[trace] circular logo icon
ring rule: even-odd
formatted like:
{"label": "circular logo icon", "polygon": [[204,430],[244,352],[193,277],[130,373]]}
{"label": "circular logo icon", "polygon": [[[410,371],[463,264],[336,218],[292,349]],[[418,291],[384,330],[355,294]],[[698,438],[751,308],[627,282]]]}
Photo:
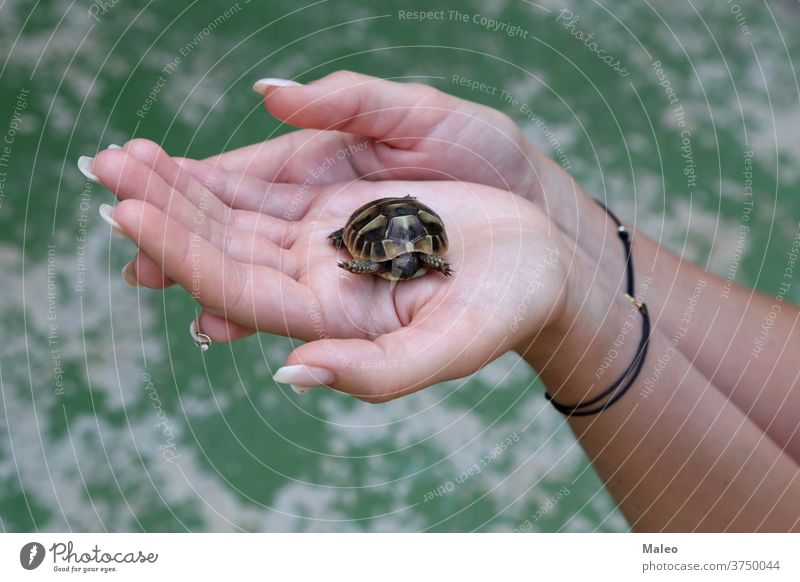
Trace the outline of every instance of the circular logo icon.
{"label": "circular logo icon", "polygon": [[45,549],[43,545],[37,542],[29,542],[23,546],[20,552],[20,562],[23,568],[27,570],[32,570],[41,565],[45,557]]}

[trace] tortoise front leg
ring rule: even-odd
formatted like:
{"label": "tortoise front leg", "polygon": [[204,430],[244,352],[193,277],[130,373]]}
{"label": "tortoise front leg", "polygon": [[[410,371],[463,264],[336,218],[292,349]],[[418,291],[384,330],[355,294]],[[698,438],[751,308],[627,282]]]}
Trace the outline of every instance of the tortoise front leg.
{"label": "tortoise front leg", "polygon": [[444,257],[435,255],[428,255],[420,253],[418,260],[424,265],[430,269],[436,270],[447,276],[451,276],[454,272],[446,261]]}
{"label": "tortoise front leg", "polygon": [[329,242],[334,245],[337,249],[342,247],[343,241],[343,228],[331,233],[328,237]]}
{"label": "tortoise front leg", "polygon": [[357,260],[350,260],[337,263],[337,266],[353,273],[362,274],[375,274],[381,269],[381,264],[373,261]]}

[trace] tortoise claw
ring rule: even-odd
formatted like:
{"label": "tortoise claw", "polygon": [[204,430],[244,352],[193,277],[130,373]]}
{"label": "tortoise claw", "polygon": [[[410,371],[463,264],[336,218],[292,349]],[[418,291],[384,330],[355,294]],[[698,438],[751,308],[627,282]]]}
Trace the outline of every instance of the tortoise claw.
{"label": "tortoise claw", "polygon": [[343,228],[333,232],[327,237],[329,242],[334,245],[338,249],[342,247],[343,241]]}

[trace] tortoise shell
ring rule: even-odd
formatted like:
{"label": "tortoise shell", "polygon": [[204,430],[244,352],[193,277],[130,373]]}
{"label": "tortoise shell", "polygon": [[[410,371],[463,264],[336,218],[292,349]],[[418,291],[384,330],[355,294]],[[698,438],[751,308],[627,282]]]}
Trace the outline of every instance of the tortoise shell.
{"label": "tortoise shell", "polygon": [[405,253],[418,252],[427,255],[442,255],[447,251],[448,243],[443,223],[437,213],[411,196],[379,199],[366,204],[356,210],[347,222],[342,232],[342,242],[353,257],[357,259],[379,262],[390,261]]}

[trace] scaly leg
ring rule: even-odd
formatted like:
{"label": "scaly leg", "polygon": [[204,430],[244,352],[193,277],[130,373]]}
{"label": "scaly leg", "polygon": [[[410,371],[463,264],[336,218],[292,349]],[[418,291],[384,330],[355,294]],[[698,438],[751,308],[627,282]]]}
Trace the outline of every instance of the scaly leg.
{"label": "scaly leg", "polygon": [[355,260],[350,260],[337,263],[337,266],[353,273],[362,274],[372,274],[376,273],[380,270],[381,266],[379,263],[373,261]]}
{"label": "scaly leg", "polygon": [[436,270],[447,276],[451,276],[454,272],[446,261],[444,257],[435,255],[427,255],[419,253],[418,260],[423,264],[430,269]]}

